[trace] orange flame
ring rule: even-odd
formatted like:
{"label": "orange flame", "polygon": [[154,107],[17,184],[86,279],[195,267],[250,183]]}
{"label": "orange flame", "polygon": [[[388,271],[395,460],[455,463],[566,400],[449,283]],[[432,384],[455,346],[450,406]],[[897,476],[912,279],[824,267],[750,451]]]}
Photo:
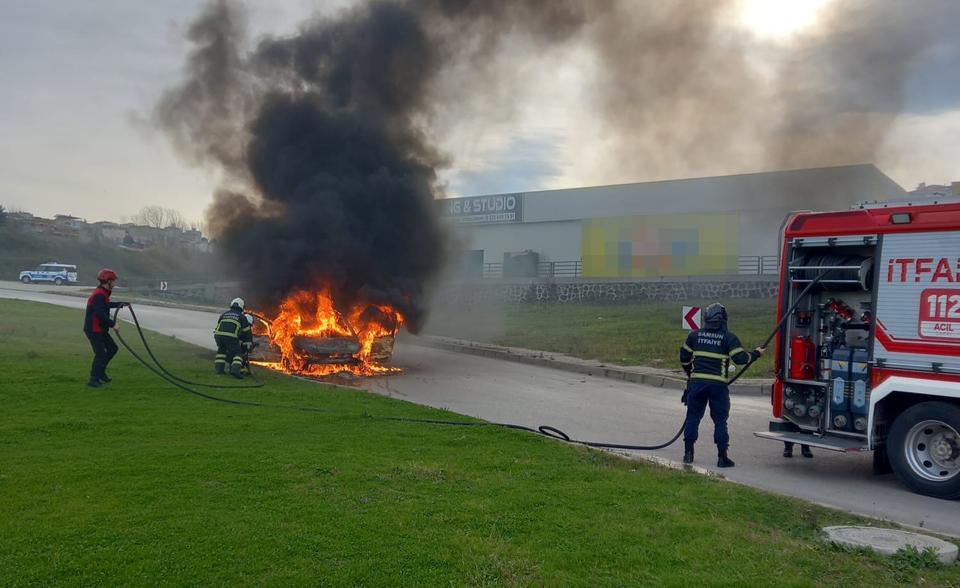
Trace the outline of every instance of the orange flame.
{"label": "orange flame", "polygon": [[[378,362],[373,350],[378,341],[389,346],[388,356],[392,349],[392,342],[403,322],[403,316],[388,305],[355,304],[344,314],[338,311],[329,292],[325,291],[298,291],[287,297],[281,304],[278,312],[267,328],[258,322],[254,329],[255,335],[267,336],[274,347],[280,352],[280,362],[257,362],[258,365],[284,372],[316,377],[347,371],[359,376],[366,376],[402,371]],[[311,339],[334,347],[320,354],[307,348]]]}

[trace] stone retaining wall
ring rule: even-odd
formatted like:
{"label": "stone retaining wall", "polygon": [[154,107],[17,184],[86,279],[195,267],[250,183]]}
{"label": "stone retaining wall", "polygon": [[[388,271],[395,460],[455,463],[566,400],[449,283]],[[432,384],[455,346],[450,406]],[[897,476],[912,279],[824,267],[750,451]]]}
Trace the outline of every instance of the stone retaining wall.
{"label": "stone retaining wall", "polygon": [[442,305],[451,304],[458,305],[520,303],[622,303],[648,301],[671,301],[746,298],[772,298],[776,296],[778,283],[775,279],[756,279],[748,280],[732,279],[726,280],[692,281],[634,281],[630,282],[602,281],[541,282],[511,283],[495,282],[487,283],[466,283],[444,288],[438,293],[437,300]]}

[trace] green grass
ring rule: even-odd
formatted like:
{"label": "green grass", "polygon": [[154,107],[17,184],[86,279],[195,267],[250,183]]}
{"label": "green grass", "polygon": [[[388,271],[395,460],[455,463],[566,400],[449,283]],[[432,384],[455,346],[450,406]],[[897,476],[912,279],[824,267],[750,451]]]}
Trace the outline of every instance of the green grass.
{"label": "green grass", "polygon": [[[678,302],[657,302],[617,305],[575,304],[525,304],[494,308],[475,308],[466,313],[443,313],[429,325],[428,331],[434,334],[478,340],[495,344],[536,349],[624,365],[642,365],[679,370],[678,352],[687,334],[680,326],[681,306],[705,306],[710,301],[695,300]],[[768,299],[754,300],[721,300],[727,306],[730,316],[730,327],[740,338],[746,348],[751,349],[761,344],[776,324],[776,301]],[[772,369],[771,354],[767,354],[753,366],[747,376],[769,377]]]}
{"label": "green grass", "polygon": [[[816,539],[820,525],[856,522],[854,517],[697,475],[658,468],[507,429],[445,427],[380,420],[375,416],[446,417],[455,416],[384,397],[265,374],[265,389],[221,392],[232,398],[314,406],[325,412],[314,413],[224,405],[190,396],[158,380],[123,351],[110,368],[115,381],[103,390],[84,388],[89,354],[77,311],[17,301],[0,302],[0,585],[354,585],[867,586],[915,585],[960,586],[960,566],[931,569],[923,558],[892,560],[831,548]],[[213,380],[210,353],[157,334],[150,336],[158,355],[185,378]]]}

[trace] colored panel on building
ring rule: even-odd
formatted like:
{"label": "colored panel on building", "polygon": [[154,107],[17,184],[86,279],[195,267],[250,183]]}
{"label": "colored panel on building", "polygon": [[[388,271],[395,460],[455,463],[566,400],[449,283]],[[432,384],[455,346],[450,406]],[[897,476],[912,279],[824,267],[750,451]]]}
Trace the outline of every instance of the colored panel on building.
{"label": "colored panel on building", "polygon": [[685,214],[584,219],[581,223],[581,252],[584,277],[606,278],[717,275],[732,275],[738,273],[737,263],[739,252],[739,215],[735,213]]}

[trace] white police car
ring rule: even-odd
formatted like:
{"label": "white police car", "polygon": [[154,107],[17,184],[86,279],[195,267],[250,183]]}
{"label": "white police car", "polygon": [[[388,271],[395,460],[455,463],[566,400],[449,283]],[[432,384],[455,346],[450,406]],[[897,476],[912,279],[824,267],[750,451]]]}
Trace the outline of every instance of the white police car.
{"label": "white police car", "polygon": [[34,269],[20,272],[19,276],[19,280],[26,284],[34,282],[51,282],[56,285],[69,284],[73,284],[77,282],[77,266],[55,262],[41,264]]}

